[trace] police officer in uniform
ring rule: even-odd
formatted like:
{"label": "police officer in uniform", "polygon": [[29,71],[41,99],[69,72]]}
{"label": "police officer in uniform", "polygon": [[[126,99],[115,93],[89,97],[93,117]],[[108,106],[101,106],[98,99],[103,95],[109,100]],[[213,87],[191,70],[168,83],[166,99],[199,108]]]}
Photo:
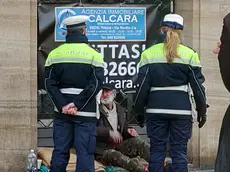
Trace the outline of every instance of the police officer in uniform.
{"label": "police officer in uniform", "polygon": [[172,172],[188,172],[187,143],[191,136],[192,130],[192,109],[189,96],[189,89],[191,85],[194,95],[199,125],[200,129],[206,121],[206,109],[207,109],[205,93],[205,89],[202,84],[203,84],[205,79],[201,72],[201,66],[198,53],[192,49],[180,43],[180,39],[179,35],[183,29],[183,18],[176,14],[169,14],[164,17],[160,31],[164,41],[154,45],[144,51],[141,56],[140,63],[140,68],[138,78],[138,82],[139,86],[137,90],[135,101],[135,109],[139,119],[143,118],[143,114],[145,113],[147,121],[147,133],[150,140],[150,149],[149,172],[163,172],[163,164],[166,153],[166,144],[169,136],[171,149],[170,150],[170,155],[172,159]]}
{"label": "police officer in uniform", "polygon": [[70,17],[63,20],[63,24],[67,25],[67,31],[66,42],[50,52],[45,64],[45,86],[48,94],[52,100],[55,107],[55,117],[53,127],[54,150],[52,155],[51,166],[51,172],[65,172],[69,159],[69,151],[73,146],[76,150],[77,160],[76,172],[94,172],[94,155],[96,144],[96,129],[97,115],[96,111],[97,107],[96,100],[96,96],[100,90],[101,90],[104,78],[103,58],[100,53],[88,45],[88,40],[86,36],[86,26],[85,22],[89,20],[89,16],[83,16],[79,15]]}

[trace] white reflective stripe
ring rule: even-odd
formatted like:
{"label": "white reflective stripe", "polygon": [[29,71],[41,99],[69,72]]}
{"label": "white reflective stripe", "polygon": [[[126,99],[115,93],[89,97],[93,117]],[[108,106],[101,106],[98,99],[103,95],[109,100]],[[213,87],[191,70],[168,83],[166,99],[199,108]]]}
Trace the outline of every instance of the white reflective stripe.
{"label": "white reflective stripe", "polygon": [[192,111],[193,122],[196,122],[197,120],[197,114],[195,101],[194,96],[193,90],[192,89],[190,83],[188,85],[188,93],[191,105]]}
{"label": "white reflective stripe", "polygon": [[96,118],[99,119],[100,119],[100,109],[99,109],[101,94],[102,96],[102,90],[100,90],[98,94],[96,96]]}
{"label": "white reflective stripe", "polygon": [[60,92],[64,94],[76,94],[76,95],[80,94],[83,90],[84,89],[72,88],[64,88],[60,89]]}
{"label": "white reflective stripe", "polygon": [[[78,116],[91,117],[96,117],[96,113],[94,112],[89,112],[79,111],[74,115]],[[57,112],[58,112],[57,108],[55,106],[54,111]]]}
{"label": "white reflective stripe", "polygon": [[181,86],[176,86],[162,87],[151,87],[150,91],[155,91],[168,90],[172,90],[181,91],[188,92],[188,85],[183,85]]}
{"label": "white reflective stripe", "polygon": [[183,115],[192,115],[192,111],[188,110],[181,110],[167,109],[146,109],[146,113],[153,113],[168,114]]}
{"label": "white reflective stripe", "polygon": [[96,117],[96,113],[92,112],[86,112],[80,111],[78,112],[77,112],[76,116],[80,116],[91,117]]}

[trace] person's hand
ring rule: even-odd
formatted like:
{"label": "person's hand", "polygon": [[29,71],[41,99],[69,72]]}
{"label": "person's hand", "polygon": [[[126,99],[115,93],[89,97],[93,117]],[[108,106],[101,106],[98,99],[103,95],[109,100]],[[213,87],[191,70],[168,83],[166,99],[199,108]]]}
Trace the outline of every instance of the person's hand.
{"label": "person's hand", "polygon": [[219,54],[221,43],[221,41],[219,41],[218,40],[216,49],[213,50],[214,55],[215,54]]}
{"label": "person's hand", "polygon": [[72,115],[76,115],[76,114],[78,110],[74,103],[70,103],[68,104],[62,108],[62,113]]}
{"label": "person's hand", "polygon": [[[197,120],[199,124],[198,123],[199,128],[202,128],[206,122],[207,120],[206,110],[205,112],[199,111],[197,111]],[[207,103],[206,106],[207,109],[210,107]]]}
{"label": "person's hand", "polygon": [[134,137],[138,137],[139,136],[135,129],[131,128],[129,128],[127,132],[132,136]]}
{"label": "person's hand", "polygon": [[114,144],[120,144],[123,140],[122,135],[117,131],[110,131],[109,133],[110,137]]}
{"label": "person's hand", "polygon": [[77,108],[75,106],[74,108],[70,108],[67,113],[67,114],[75,116],[77,112]]}
{"label": "person's hand", "polygon": [[207,115],[205,114],[203,115],[199,114],[199,111],[197,115],[197,120],[199,124],[198,125],[199,128],[202,128],[206,122],[207,120]]}

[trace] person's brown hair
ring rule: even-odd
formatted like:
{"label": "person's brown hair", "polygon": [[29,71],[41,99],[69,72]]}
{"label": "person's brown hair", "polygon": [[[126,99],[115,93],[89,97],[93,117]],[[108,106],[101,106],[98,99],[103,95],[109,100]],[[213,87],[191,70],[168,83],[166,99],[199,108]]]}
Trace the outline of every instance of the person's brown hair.
{"label": "person's brown hair", "polygon": [[180,38],[179,36],[182,30],[178,30],[167,27],[164,27],[160,29],[165,32],[166,32],[166,37],[164,41],[164,47],[165,55],[167,59],[168,64],[169,63],[172,63],[175,57],[176,58],[180,58],[179,54],[178,56],[178,52],[177,50],[180,43],[181,43]]}

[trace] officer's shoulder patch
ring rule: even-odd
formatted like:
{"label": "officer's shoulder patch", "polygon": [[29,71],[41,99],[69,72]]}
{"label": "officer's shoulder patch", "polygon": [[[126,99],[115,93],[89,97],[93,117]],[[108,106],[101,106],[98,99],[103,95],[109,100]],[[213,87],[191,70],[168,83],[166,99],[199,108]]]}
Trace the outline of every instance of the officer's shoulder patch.
{"label": "officer's shoulder patch", "polygon": [[196,52],[196,50],[195,50],[191,47],[187,45],[181,44],[184,46],[194,51],[195,54]]}
{"label": "officer's shoulder patch", "polygon": [[88,44],[88,46],[98,52],[99,52],[99,50],[91,45],[92,44]]}

